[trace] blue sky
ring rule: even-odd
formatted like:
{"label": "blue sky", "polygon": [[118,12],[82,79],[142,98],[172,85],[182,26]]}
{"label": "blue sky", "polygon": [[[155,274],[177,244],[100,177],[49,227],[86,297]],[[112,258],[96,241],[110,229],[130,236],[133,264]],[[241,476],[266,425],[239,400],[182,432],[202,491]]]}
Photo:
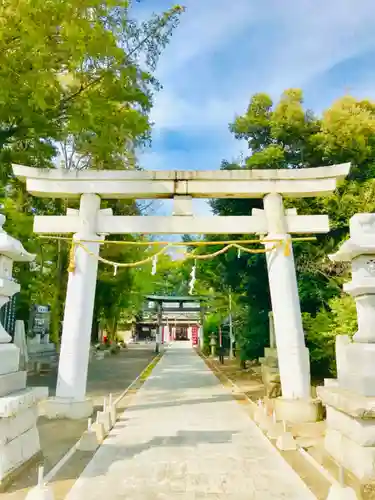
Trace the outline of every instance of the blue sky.
{"label": "blue sky", "polygon": [[[306,105],[318,113],[348,91],[358,97],[375,97],[375,0],[185,0],[186,11],[167,48],[160,58],[157,75],[164,88],[156,95],[152,118],[154,123],[152,148],[144,151],[140,156],[141,166],[150,169],[218,169],[222,159],[238,159],[242,151],[246,153],[244,145],[232,137],[228,130],[228,124],[236,115],[244,112],[252,94],[260,91],[269,93],[275,100],[285,88],[296,87],[304,89]],[[143,0],[140,8],[161,11],[173,6],[173,2],[165,0]],[[205,203],[197,203],[197,213],[208,212]]]}

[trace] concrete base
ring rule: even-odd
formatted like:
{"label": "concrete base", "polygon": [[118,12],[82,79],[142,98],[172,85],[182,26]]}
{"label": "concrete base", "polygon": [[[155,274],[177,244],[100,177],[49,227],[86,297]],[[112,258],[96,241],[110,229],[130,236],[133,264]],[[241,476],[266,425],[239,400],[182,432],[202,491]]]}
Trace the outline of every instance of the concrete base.
{"label": "concrete base", "polygon": [[259,423],[265,419],[266,417],[267,419],[267,413],[265,408],[263,407],[257,406],[257,407],[254,412],[253,416],[253,420],[257,423]]}
{"label": "concrete base", "polygon": [[13,484],[16,478],[20,476],[24,471],[28,471],[30,467],[39,464],[43,464],[43,455],[40,449],[39,451],[17,468],[12,471],[6,475],[3,479],[0,479],[0,494],[6,491],[9,487],[9,486]]}
{"label": "concrete base", "polygon": [[111,416],[109,412],[107,411],[98,411],[97,414],[97,422],[102,424],[104,428],[105,433],[108,434],[110,431],[112,427]]}
{"label": "concrete base", "polygon": [[318,396],[324,404],[335,408],[355,418],[366,419],[375,419],[375,397],[368,397],[357,394],[338,387],[318,387],[317,390]]}
{"label": "concrete base", "polygon": [[264,418],[260,420],[259,419],[258,425],[261,430],[265,432],[268,432],[269,429],[273,424],[272,418],[268,416],[264,416]]}
{"label": "concrete base", "polygon": [[[327,409],[327,429],[325,439],[325,449],[334,459],[338,463],[348,470],[364,485],[371,485],[371,489],[375,481],[375,396],[366,397],[338,387],[319,387],[318,393]],[[368,495],[362,498],[375,498]]]}
{"label": "concrete base", "polygon": [[37,405],[27,408],[12,416],[7,418],[0,418],[0,447],[5,445],[18,437],[36,424],[38,416]]}
{"label": "concrete base", "polygon": [[361,446],[368,447],[375,447],[375,419],[367,419],[365,420],[352,417],[332,407],[327,406],[327,418],[326,420],[328,428],[335,430]]}
{"label": "concrete base", "polygon": [[84,432],[79,441],[77,447],[78,450],[83,451],[95,451],[98,447],[100,444],[99,440],[98,440],[96,432],[90,429],[89,429]]}
{"label": "concrete base", "polygon": [[326,433],[325,442],[325,448],[330,455],[334,458],[336,462],[340,464],[351,472],[361,481],[375,481],[375,447],[364,447],[359,445],[336,430],[328,429]]}
{"label": "concrete base", "polygon": [[51,486],[47,485],[37,485],[37,486],[31,489],[28,493],[25,500],[54,500],[55,498],[53,490]]}
{"label": "concrete base", "polygon": [[34,426],[7,443],[0,446],[0,482],[6,481],[8,475],[13,473],[26,462],[29,460],[40,451],[39,433],[35,425]]}
{"label": "concrete base", "polygon": [[357,496],[355,492],[352,488],[338,485],[335,484],[331,486],[327,500],[357,500]]}
{"label": "concrete base", "polygon": [[103,424],[99,422],[94,422],[90,428],[90,431],[94,432],[96,435],[97,441],[101,444],[104,440],[106,436]]}
{"label": "concrete base", "polygon": [[297,449],[297,443],[293,436],[290,432],[283,432],[277,439],[276,444],[277,448],[282,451],[293,451]]}
{"label": "concrete base", "polygon": [[321,420],[322,410],[322,406],[320,400],[306,399],[288,399],[281,397],[274,399],[274,409],[276,413],[277,421],[283,421],[294,424],[314,422]]}
{"label": "concrete base", "polygon": [[27,409],[32,407],[37,404],[41,400],[48,396],[48,387],[29,387],[24,389],[0,398],[0,418],[8,418],[16,415],[20,412]]}
{"label": "concrete base", "polygon": [[112,427],[114,426],[117,420],[117,409],[115,405],[113,404],[109,407],[109,411],[111,420]]}
{"label": "concrete base", "polygon": [[269,439],[276,440],[277,440],[280,435],[282,435],[283,431],[283,426],[280,422],[278,423],[274,423],[268,427],[267,436]]}
{"label": "concrete base", "polygon": [[73,420],[77,420],[90,417],[93,412],[93,402],[89,399],[82,401],[77,401],[55,397],[53,398],[48,398],[40,404],[40,414],[49,419],[60,419],[65,418]]}

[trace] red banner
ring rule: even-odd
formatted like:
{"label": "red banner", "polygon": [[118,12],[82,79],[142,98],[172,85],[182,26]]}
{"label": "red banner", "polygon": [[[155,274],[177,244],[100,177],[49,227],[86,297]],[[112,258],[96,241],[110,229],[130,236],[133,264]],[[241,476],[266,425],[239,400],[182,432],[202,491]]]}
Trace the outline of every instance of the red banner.
{"label": "red banner", "polygon": [[194,345],[198,345],[198,339],[199,327],[197,325],[193,325],[195,326],[192,326],[192,344]]}

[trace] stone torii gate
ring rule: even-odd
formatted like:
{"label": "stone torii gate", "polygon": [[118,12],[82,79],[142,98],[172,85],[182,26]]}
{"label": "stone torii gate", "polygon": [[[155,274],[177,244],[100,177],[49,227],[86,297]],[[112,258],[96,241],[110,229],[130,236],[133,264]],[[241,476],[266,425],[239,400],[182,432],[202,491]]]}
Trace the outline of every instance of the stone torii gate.
{"label": "stone torii gate", "polygon": [[[265,247],[272,247],[276,240],[290,245],[291,234],[315,234],[329,232],[328,215],[297,215],[295,210],[284,210],[283,197],[313,197],[332,193],[336,187],[337,180],[344,179],[350,170],[350,163],[326,167],[278,170],[178,171],[100,171],[90,170],[77,172],[31,168],[19,165],[12,166],[15,176],[26,182],[26,188],[34,196],[51,198],[80,199],[80,210],[68,210],[66,216],[35,216],[34,231],[39,234],[73,233],[75,240],[94,240],[84,244],[95,256],[99,255],[100,243],[94,243],[107,234],[265,234]],[[299,421],[307,421],[315,419],[315,411],[310,396],[310,377],[309,356],[304,340],[293,253],[285,254],[283,245],[279,245],[267,255],[268,272],[283,397],[278,402],[279,417],[293,421],[290,413],[298,402]],[[69,275],[62,336],[56,397],[46,407],[47,415],[77,418],[90,415],[92,407],[86,399],[86,383],[98,261],[77,245],[75,257],[76,268]],[[255,210],[251,216],[193,216],[192,198],[264,198],[264,210]],[[100,199],[174,199],[173,216],[113,216],[111,210],[100,210]]]}

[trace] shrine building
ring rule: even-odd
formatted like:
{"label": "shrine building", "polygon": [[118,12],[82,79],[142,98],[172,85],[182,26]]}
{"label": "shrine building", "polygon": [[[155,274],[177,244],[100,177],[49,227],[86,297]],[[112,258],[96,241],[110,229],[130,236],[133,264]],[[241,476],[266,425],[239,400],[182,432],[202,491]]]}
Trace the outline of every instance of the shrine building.
{"label": "shrine building", "polygon": [[158,331],[161,331],[161,343],[176,341],[190,341],[193,345],[197,345],[202,334],[202,322],[204,297],[194,296],[167,296],[149,295],[145,297],[145,301],[141,315],[136,325],[136,336],[137,340],[155,339]]}

